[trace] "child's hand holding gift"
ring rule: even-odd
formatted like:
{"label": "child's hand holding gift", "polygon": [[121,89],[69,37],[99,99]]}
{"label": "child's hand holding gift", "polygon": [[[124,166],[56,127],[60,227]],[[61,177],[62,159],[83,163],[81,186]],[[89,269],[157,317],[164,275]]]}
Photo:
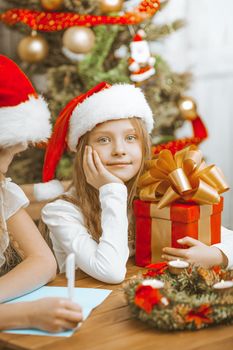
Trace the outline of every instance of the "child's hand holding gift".
{"label": "child's hand holding gift", "polygon": [[183,249],[168,247],[163,248],[163,253],[162,258],[166,260],[182,259],[192,264],[196,264],[208,268],[215,265],[220,265],[226,267],[228,264],[228,260],[225,254],[218,248],[214,246],[208,246],[201,242],[193,238],[187,236],[181,239],[177,240],[178,243],[182,245],[188,245],[190,248]]}

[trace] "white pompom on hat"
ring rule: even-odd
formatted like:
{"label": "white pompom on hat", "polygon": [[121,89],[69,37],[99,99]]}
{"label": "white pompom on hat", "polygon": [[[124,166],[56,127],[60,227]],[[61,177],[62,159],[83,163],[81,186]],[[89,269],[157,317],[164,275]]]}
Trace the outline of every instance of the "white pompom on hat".
{"label": "white pompom on hat", "polygon": [[55,197],[61,193],[61,186],[56,184],[52,190],[50,185],[55,175],[56,167],[65,149],[68,148],[75,153],[80,137],[88,131],[92,130],[96,125],[107,121],[127,118],[138,117],[144,121],[148,133],[152,132],[154,121],[152,112],[141,89],[129,84],[117,84],[111,85],[105,82],[102,82],[90,90],[86,93],[76,97],[68,103],[58,116],[54,128],[52,136],[49,141],[46,151],[42,178],[44,183],[36,184],[34,192],[35,196],[38,200],[47,200]]}

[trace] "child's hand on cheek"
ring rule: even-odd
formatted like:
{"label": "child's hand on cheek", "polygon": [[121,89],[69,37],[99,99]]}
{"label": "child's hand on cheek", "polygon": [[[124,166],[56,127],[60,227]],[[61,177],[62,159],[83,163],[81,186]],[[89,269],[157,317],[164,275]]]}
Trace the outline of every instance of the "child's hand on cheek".
{"label": "child's hand on cheek", "polygon": [[164,248],[162,258],[166,260],[174,260],[179,258],[187,261],[192,264],[200,265],[206,268],[216,265],[220,265],[227,266],[228,262],[226,257],[221,250],[216,247],[212,246],[208,246],[197,240],[193,238],[189,237],[185,237],[182,239],[177,240],[178,244],[187,245],[190,247],[186,249],[181,249],[169,247]]}
{"label": "child's hand on cheek", "polygon": [[109,183],[124,183],[120,179],[112,174],[105,168],[100,159],[98,154],[94,149],[93,151],[91,146],[86,146],[83,159],[83,167],[87,182],[95,188],[98,189],[102,186]]}

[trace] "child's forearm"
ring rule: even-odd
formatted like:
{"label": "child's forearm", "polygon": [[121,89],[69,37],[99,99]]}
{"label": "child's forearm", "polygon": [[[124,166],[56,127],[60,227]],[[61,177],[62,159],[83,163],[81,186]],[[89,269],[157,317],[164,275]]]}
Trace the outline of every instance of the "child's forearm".
{"label": "child's forearm", "polygon": [[28,257],[21,263],[8,273],[0,278],[0,303],[5,301],[16,297],[24,294],[40,287],[45,284],[51,280],[55,277],[55,269],[51,268],[54,264],[54,263],[42,256],[35,257]]}
{"label": "child's forearm", "polygon": [[219,260],[219,265],[220,265],[224,268],[226,268],[228,264],[228,259],[227,257],[221,249],[217,247],[213,246],[212,245],[212,249],[215,249],[216,253],[216,257],[217,255]]}
{"label": "child's forearm", "polygon": [[30,309],[30,305],[31,303],[27,302],[29,303],[21,303],[5,304],[1,304],[0,307],[0,315],[1,313],[0,322],[0,330],[12,329],[30,327],[29,316]]}

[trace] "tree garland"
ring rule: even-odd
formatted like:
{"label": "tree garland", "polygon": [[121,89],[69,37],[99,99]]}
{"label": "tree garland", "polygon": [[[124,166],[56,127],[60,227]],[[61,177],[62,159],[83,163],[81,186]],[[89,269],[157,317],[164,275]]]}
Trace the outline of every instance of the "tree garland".
{"label": "tree garland", "polygon": [[86,27],[101,25],[132,25],[139,24],[155,14],[159,8],[160,0],[144,0],[131,12],[126,12],[119,16],[99,16],[87,14],[83,14],[64,12],[50,12],[22,9],[15,9],[9,10],[0,15],[0,20],[9,25],[14,25],[17,23],[22,23],[28,26],[34,30],[49,32],[59,31],[74,26],[88,26]]}
{"label": "tree garland", "polygon": [[171,151],[173,155],[177,152],[191,145],[197,145],[199,144],[208,137],[208,133],[203,121],[202,121],[201,117],[197,115],[195,119],[191,120],[193,131],[193,137],[174,140],[165,143],[161,143],[152,147],[152,155],[154,155],[159,154],[162,150],[167,149]]}
{"label": "tree garland", "polygon": [[[208,269],[193,266],[178,275],[174,275],[169,272],[167,263],[158,263],[149,265],[149,269],[147,273],[141,274],[125,283],[124,290],[133,316],[157,329],[170,331],[181,330],[196,330],[219,324],[228,324],[233,323],[233,289],[229,289],[224,292],[215,291],[212,286],[219,281],[233,279],[233,271],[227,271],[219,267],[215,267]],[[165,283],[164,289],[157,289],[149,285],[142,285],[145,280],[149,281],[155,278]]]}

